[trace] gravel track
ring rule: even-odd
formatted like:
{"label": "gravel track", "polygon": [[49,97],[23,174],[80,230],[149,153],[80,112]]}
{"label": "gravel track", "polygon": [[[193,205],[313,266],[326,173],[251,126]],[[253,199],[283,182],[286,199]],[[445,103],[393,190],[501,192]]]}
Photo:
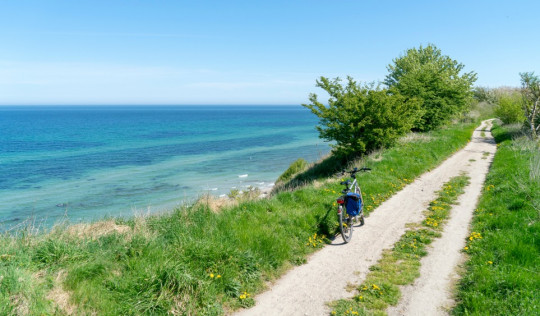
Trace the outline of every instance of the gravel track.
{"label": "gravel track", "polygon": [[[256,305],[249,309],[239,311],[234,315],[327,315],[331,312],[326,303],[338,299],[351,297],[355,293],[347,291],[348,285],[361,283],[372,265],[381,258],[383,249],[391,248],[405,231],[407,223],[420,222],[423,218],[422,212],[427,209],[429,202],[436,198],[436,192],[452,177],[465,173],[471,177],[471,183],[459,200],[459,206],[454,208],[442,237],[433,244],[433,251],[422,260],[422,275],[413,286],[408,287],[403,291],[405,295],[398,306],[387,311],[393,315],[433,315],[444,312],[444,307],[451,303],[450,287],[454,279],[453,272],[456,266],[462,259],[460,250],[463,248],[468,231],[468,227],[493,156],[496,146],[489,132],[491,121],[484,121],[481,126],[474,131],[471,142],[463,149],[457,152],[433,170],[424,174],[382,204],[369,215],[363,227],[355,229],[351,243],[343,244],[340,235],[329,245],[312,255],[306,264],[296,267],[277,280],[269,290],[255,297]],[[485,127],[485,136],[480,135]]]}

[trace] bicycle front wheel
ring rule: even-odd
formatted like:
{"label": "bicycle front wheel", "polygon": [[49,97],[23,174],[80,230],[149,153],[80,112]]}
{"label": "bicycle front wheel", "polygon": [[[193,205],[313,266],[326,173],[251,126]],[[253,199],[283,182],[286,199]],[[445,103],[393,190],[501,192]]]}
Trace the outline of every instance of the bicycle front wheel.
{"label": "bicycle front wheel", "polygon": [[352,221],[348,221],[348,216],[344,211],[343,206],[340,205],[338,209],[339,221],[339,226],[341,233],[343,239],[345,243],[347,243],[351,240],[353,231],[353,226]]}

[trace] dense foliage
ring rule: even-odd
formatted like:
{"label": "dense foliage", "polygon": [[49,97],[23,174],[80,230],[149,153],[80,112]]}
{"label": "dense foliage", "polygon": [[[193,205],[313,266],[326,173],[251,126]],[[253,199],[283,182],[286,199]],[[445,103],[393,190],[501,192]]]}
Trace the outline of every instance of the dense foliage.
{"label": "dense foliage", "polygon": [[504,94],[501,94],[496,102],[497,104],[495,107],[495,115],[501,119],[505,124],[516,123],[522,123],[525,119],[522,108],[522,99],[519,93],[508,93]]}
{"label": "dense foliage", "polygon": [[316,85],[326,91],[330,96],[327,106],[320,102],[316,94],[311,94],[309,99],[311,104],[302,104],[320,118],[320,124],[317,128],[322,139],[336,141],[334,148],[335,153],[346,156],[362,154],[375,149],[391,145],[397,138],[410,130],[417,119],[421,102],[415,98],[406,97],[387,89],[376,88],[372,85],[359,84],[349,77],[346,85],[341,85],[339,77],[333,80],[321,76]]}
{"label": "dense foliage", "polygon": [[387,68],[389,72],[384,82],[388,86],[395,89],[405,96],[411,98],[416,97],[423,101],[421,117],[416,123],[414,127],[419,130],[430,130],[442,125],[450,120],[454,116],[467,110],[472,94],[472,86],[476,79],[476,74],[472,72],[460,74],[465,66],[443,54],[436,46],[430,44],[425,47],[414,48],[407,50],[405,55],[395,59]]}

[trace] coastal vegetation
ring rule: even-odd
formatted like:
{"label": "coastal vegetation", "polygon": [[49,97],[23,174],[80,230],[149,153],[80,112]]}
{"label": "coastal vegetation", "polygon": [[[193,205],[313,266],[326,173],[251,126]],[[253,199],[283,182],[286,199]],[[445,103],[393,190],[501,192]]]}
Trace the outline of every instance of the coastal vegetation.
{"label": "coastal vegetation", "polygon": [[539,209],[540,205],[540,145],[526,134],[522,124],[497,125],[492,129],[498,148],[490,172],[487,177],[483,193],[473,219],[471,230],[478,235],[470,236],[464,251],[468,258],[457,294],[458,303],[452,312],[456,315],[532,315],[538,312],[540,301],[538,290],[540,286],[540,250],[538,246],[538,237],[540,233]]}
{"label": "coastal vegetation", "polygon": [[[79,314],[188,314],[217,315],[254,304],[253,295],[265,289],[267,281],[275,279],[290,267],[306,262],[308,255],[324,245],[325,239],[333,237],[337,226],[333,202],[340,190],[339,179],[322,174],[317,175],[313,170],[319,170],[316,164],[303,171],[312,174],[313,185],[305,185],[293,191],[284,190],[267,199],[242,201],[214,212],[203,202],[177,209],[169,214],[129,219],[112,219],[91,224],[70,226],[58,226],[48,233],[32,234],[30,229],[15,235],[3,235],[0,240],[0,314],[15,315],[69,314],[75,312]],[[364,190],[367,214],[416,177],[437,165],[468,142],[477,122],[455,124],[442,129],[420,134],[412,134],[399,140],[399,145],[351,162],[351,166],[370,166],[374,171],[358,176]]]}

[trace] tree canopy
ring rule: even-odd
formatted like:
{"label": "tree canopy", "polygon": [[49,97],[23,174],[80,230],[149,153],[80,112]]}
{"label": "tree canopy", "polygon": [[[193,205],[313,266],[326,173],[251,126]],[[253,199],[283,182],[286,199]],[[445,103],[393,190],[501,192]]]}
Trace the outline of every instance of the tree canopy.
{"label": "tree canopy", "polygon": [[418,120],[413,128],[423,131],[433,129],[447,122],[457,114],[464,112],[467,108],[472,94],[472,86],[476,79],[476,75],[473,71],[460,75],[465,66],[443,54],[436,46],[430,44],[425,47],[414,48],[407,50],[405,54],[393,60],[393,63],[387,66],[389,73],[385,78],[384,83],[404,96],[411,98],[416,97],[422,101],[421,112]]}
{"label": "tree canopy", "polygon": [[320,118],[320,124],[317,128],[321,138],[335,142],[334,151],[338,154],[348,156],[362,154],[378,148],[391,145],[397,138],[410,130],[417,118],[421,102],[417,99],[403,96],[389,89],[381,89],[371,84],[359,84],[348,76],[346,85],[341,85],[341,80],[337,78],[332,80],[321,76],[316,85],[326,91],[330,96],[327,106],[320,102],[316,94],[310,94],[310,104],[302,104]]}

